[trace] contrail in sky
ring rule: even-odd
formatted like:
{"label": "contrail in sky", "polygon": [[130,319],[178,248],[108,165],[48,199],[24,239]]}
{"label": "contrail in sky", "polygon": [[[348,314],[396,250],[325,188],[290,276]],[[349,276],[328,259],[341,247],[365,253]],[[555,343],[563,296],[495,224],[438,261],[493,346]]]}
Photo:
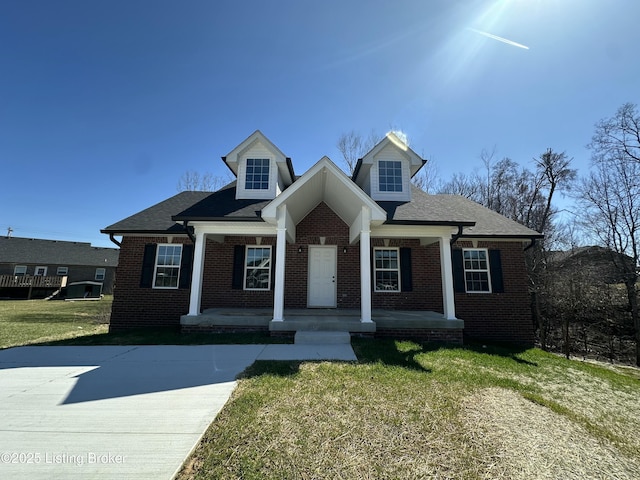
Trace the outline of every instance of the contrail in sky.
{"label": "contrail in sky", "polygon": [[510,45],[524,49],[529,49],[529,47],[502,37],[495,35],[479,30],[472,28],[467,29],[484,36],[504,43]]}

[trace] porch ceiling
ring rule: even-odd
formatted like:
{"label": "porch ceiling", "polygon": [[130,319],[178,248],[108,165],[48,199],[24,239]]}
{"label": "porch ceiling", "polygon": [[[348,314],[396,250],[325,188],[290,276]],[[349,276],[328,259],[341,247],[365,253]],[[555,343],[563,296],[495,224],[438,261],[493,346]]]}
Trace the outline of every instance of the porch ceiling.
{"label": "porch ceiling", "polygon": [[323,201],[348,225],[352,225],[361,213],[363,207],[368,207],[371,212],[372,224],[378,225],[386,220],[386,212],[369,197],[354,183],[327,157],[323,158],[278,197],[267,205],[262,212],[262,218],[269,223],[276,223],[278,206],[286,205],[287,212],[296,225],[312,211],[317,205]]}

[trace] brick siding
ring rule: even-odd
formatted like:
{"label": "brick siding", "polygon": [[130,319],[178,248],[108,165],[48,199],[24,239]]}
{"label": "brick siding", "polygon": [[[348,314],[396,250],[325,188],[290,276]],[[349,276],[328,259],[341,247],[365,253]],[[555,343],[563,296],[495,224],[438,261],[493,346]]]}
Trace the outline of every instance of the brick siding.
{"label": "brick siding", "polygon": [[[472,338],[528,344],[533,344],[534,336],[533,326],[530,308],[527,274],[522,243],[516,242],[501,242],[479,241],[476,248],[499,249],[501,253],[504,293],[455,293],[456,316],[465,321],[464,333],[466,337]],[[473,248],[471,242],[457,241],[452,248]]]}
{"label": "brick siding", "polygon": [[[478,242],[477,248],[495,248],[501,251],[505,293],[477,294],[455,293],[456,315],[465,321],[464,335],[473,338],[532,344],[533,334],[523,248],[520,242]],[[321,244],[320,237],[325,237],[325,245],[337,245],[337,307],[342,308],[360,308],[360,284],[359,245],[349,245],[349,228],[326,204],[321,203],[296,226],[296,244],[286,245],[285,288],[285,308],[306,308],[307,301],[308,246]],[[179,326],[179,317],[187,313],[189,305],[189,289],[163,290],[139,287],[144,247],[146,243],[168,243],[165,237],[125,237],[122,242],[110,330],[147,326]],[[223,243],[207,240],[201,304],[202,309],[220,307],[272,308],[273,304],[273,291],[248,291],[232,288],[234,245],[256,245],[256,238],[252,236],[226,236]],[[409,292],[372,292],[372,307],[382,309],[443,311],[439,247],[437,243],[422,247],[418,239],[390,239],[389,247],[411,247],[413,290]],[[461,339],[459,331],[382,330],[376,335],[410,336],[457,343]],[[275,246],[275,237],[262,237],[261,244]],[[471,242],[457,241],[453,248],[472,247]],[[173,237],[173,243],[191,243],[187,237]],[[372,247],[384,246],[383,239],[372,239]]]}
{"label": "brick siding", "polygon": [[[138,237],[124,236],[120,250],[119,265],[116,273],[118,281],[115,289],[110,324],[110,331],[117,331],[127,329],[145,327],[179,327],[180,317],[188,311],[189,301],[189,289],[163,289],[141,288],[140,283],[144,248],[146,244],[168,243],[167,237]],[[173,237],[173,243],[190,243],[191,241],[186,237]]]}

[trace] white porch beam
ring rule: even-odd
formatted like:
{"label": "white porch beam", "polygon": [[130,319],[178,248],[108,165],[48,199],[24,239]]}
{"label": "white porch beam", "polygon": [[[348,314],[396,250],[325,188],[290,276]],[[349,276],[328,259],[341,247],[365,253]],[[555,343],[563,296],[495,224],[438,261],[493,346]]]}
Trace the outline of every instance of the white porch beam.
{"label": "white porch beam", "polygon": [[292,224],[291,218],[286,209],[286,205],[282,205],[278,210],[278,221],[276,241],[276,257],[274,285],[274,304],[273,321],[283,321],[284,301],[285,264],[287,232],[287,224]]}
{"label": "white porch beam", "polygon": [[455,309],[455,301],[453,275],[452,261],[450,241],[450,236],[442,236],[439,241],[440,249],[441,271],[441,277],[443,296],[443,303],[444,315],[447,320],[456,320]]}
{"label": "white porch beam", "polygon": [[363,228],[363,223],[362,219],[363,217],[362,209],[353,222],[350,226],[349,231],[349,240],[350,244],[354,244],[358,239]]}
{"label": "white porch beam", "polygon": [[371,314],[372,310],[371,303],[371,285],[370,228],[370,220],[371,218],[369,210],[363,206],[359,217],[361,219],[360,240],[360,255],[361,287],[361,322],[364,323],[372,322]]}
{"label": "white porch beam", "polygon": [[192,273],[189,310],[188,315],[191,316],[196,316],[200,314],[201,303],[202,281],[204,266],[206,243],[205,233],[197,230],[195,234],[196,240],[194,250],[194,257]]}

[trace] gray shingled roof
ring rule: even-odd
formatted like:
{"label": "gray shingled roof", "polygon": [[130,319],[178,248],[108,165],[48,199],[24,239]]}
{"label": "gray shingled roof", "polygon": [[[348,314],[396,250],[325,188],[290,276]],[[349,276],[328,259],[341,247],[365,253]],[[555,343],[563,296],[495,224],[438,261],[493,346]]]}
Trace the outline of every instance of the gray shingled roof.
{"label": "gray shingled roof", "polygon": [[412,185],[412,202],[377,202],[388,212],[388,223],[417,223],[426,222],[436,224],[466,224],[464,231],[464,236],[538,237],[541,237],[539,233],[503,216],[481,205],[462,196],[445,194],[434,195],[428,194]]}
{"label": "gray shingled roof", "polygon": [[184,229],[182,225],[176,223],[171,217],[175,215],[199,202],[212,194],[211,192],[189,191],[185,191],[122,220],[101,230],[102,233],[106,233],[121,234],[142,232],[147,233],[184,233]]}
{"label": "gray shingled roof", "polygon": [[[183,225],[175,222],[203,220],[219,221],[226,220],[260,221],[260,212],[269,200],[235,200],[236,189],[234,182],[216,192],[183,192],[106,228],[101,232],[118,234],[135,233],[184,233]],[[387,212],[388,218],[387,223],[441,225],[464,225],[464,236],[533,237],[540,237],[540,234],[478,204],[461,196],[455,195],[430,195],[412,185],[412,202],[376,202]]]}
{"label": "gray shingled roof", "polygon": [[261,209],[271,201],[269,200],[245,199],[236,199],[236,181],[211,194],[180,212],[176,212],[173,217],[175,221],[194,220],[232,220],[255,221],[261,221],[260,215]]}
{"label": "gray shingled roof", "polygon": [[90,243],[11,237],[0,237],[0,263],[36,264],[49,265],[74,265],[108,267],[116,267],[118,263],[119,250],[114,248],[93,247]]}

